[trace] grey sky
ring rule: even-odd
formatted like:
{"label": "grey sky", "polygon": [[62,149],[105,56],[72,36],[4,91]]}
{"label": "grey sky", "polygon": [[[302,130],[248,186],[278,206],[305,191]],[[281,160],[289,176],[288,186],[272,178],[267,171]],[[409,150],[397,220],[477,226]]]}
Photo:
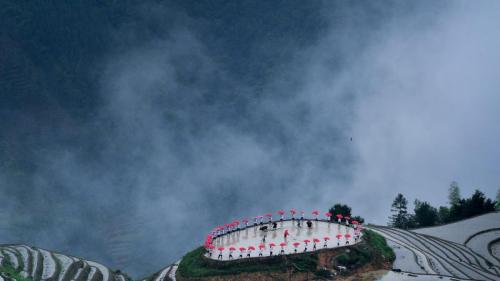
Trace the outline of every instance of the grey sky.
{"label": "grey sky", "polygon": [[[498,165],[500,150],[499,76],[500,72],[499,4],[492,1],[407,4],[389,2],[340,4],[328,2],[303,6],[298,1],[281,11],[275,7],[242,5],[252,16],[245,17],[251,24],[236,21],[237,15],[227,15],[217,9],[204,15],[198,7],[142,5],[134,11],[151,21],[151,30],[135,23],[113,30],[110,40],[117,47],[100,54],[92,74],[94,91],[88,94],[91,106],[82,119],[73,118],[76,108],[54,107],[47,111],[47,130],[40,138],[27,122],[19,127],[5,125],[3,143],[21,142],[20,149],[6,144],[5,154],[20,155],[18,150],[27,150],[26,156],[36,168],[21,177],[7,164],[0,171],[0,192],[5,203],[0,206],[1,223],[0,234],[5,242],[23,242],[79,255],[122,269],[137,277],[154,272],[200,243],[206,231],[215,225],[237,218],[292,208],[325,210],[335,202],[351,204],[354,212],[376,223],[385,224],[391,202],[397,193],[445,205],[448,183],[457,180],[465,197],[477,187],[493,198],[500,183]],[[16,111],[16,123],[34,112]],[[87,102],[84,95],[73,101],[76,105]],[[267,23],[259,14],[276,16]],[[24,131],[36,137],[23,140]],[[242,7],[225,5],[230,12]],[[221,17],[220,22],[209,17]]]}

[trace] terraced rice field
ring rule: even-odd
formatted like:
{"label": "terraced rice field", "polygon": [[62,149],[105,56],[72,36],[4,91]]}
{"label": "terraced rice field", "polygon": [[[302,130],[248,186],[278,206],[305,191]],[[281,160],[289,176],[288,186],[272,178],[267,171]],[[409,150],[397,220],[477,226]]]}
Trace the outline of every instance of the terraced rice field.
{"label": "terraced rice field", "polygon": [[494,212],[453,223],[440,226],[417,229],[412,231],[419,233],[433,236],[465,245],[473,251],[484,257],[491,263],[497,266],[500,266],[500,254],[498,249],[500,241],[500,212]]}
{"label": "terraced rice field", "polygon": [[490,251],[490,254],[498,260],[499,258],[500,260],[500,240],[495,240],[497,241],[492,241],[489,247],[488,247]]}
{"label": "terraced rice field", "polygon": [[425,234],[462,244],[465,244],[468,238],[482,231],[491,229],[500,228],[500,212],[494,212],[449,224],[434,227],[422,228],[414,230],[413,231],[418,233]]}
{"label": "terraced rice field", "polygon": [[[25,278],[30,278],[34,281],[50,280],[51,281],[130,281],[131,279],[121,273],[115,272],[98,263],[64,255],[38,248],[22,245],[0,245],[0,266],[11,266]],[[10,279],[6,276],[2,276],[0,272],[0,281]]]}
{"label": "terraced rice field", "polygon": [[381,226],[370,226],[369,228],[381,234],[387,239],[389,244],[394,250],[396,254],[396,260],[393,267],[402,271],[423,275],[436,276],[443,276],[466,280],[500,280],[500,268],[498,264],[493,263],[487,258],[463,244],[428,235],[400,229]]}
{"label": "terraced rice field", "polygon": [[[177,269],[180,263],[180,260],[175,263],[163,269],[153,277],[152,281],[176,281],[176,277],[175,277]],[[144,280],[142,281],[147,281],[145,280]]]}
{"label": "terraced rice field", "polygon": [[[496,229],[492,229],[484,231],[473,236],[465,243],[465,245],[488,259],[489,261],[498,266],[500,266],[500,256],[498,252],[498,246],[500,242],[500,228]],[[493,248],[496,244],[497,249]]]}

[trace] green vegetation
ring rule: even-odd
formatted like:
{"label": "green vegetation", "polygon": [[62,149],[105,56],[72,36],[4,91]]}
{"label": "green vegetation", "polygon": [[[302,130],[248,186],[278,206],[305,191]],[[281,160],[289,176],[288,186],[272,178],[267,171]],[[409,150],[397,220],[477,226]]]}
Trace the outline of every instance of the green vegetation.
{"label": "green vegetation", "polygon": [[32,279],[30,278],[23,277],[20,272],[21,271],[16,270],[11,264],[7,262],[0,266],[0,276],[1,276],[5,279],[9,279],[19,281],[32,281]]}
{"label": "green vegetation", "polygon": [[[290,269],[301,272],[312,272],[319,277],[327,277],[331,275],[330,271],[324,268],[318,270],[318,252],[260,258],[256,258],[221,262],[209,259],[203,256],[205,252],[204,248],[200,247],[184,255],[178,269],[178,274],[183,277],[188,278],[196,278],[214,276],[239,274],[245,272],[249,273],[254,272],[285,272]],[[345,266],[351,269],[360,267],[369,263],[374,263],[378,265],[394,261],[395,255],[392,249],[387,245],[386,241],[381,235],[369,230],[364,230],[362,242],[353,246],[332,251],[343,251],[339,255],[335,256],[335,264]]]}
{"label": "green vegetation", "polygon": [[392,214],[389,218],[390,220],[389,225],[394,227],[401,228],[407,228],[409,219],[409,216],[407,210],[407,206],[408,202],[406,198],[400,193],[399,193],[394,200],[391,206],[391,210]]}
{"label": "green vegetation", "polygon": [[497,190],[496,199],[495,210],[500,211],[500,189]]}
{"label": "green vegetation", "polygon": [[483,214],[490,212],[495,211],[495,204],[496,202],[491,199],[485,197],[485,195],[480,190],[475,190],[475,191],[470,198],[464,198],[460,199],[457,203],[450,206],[450,212],[448,218],[442,218],[443,223],[456,221],[467,218]]}
{"label": "green vegetation", "polygon": [[368,245],[370,245],[376,254],[381,256],[382,258],[392,262],[393,261],[395,260],[395,254],[391,247],[388,246],[385,238],[382,236],[370,230],[364,230],[363,233],[363,240],[367,242]]}
{"label": "green vegetation", "polygon": [[319,277],[324,278],[330,278],[332,275],[331,271],[330,271],[326,269],[321,269],[317,270],[314,274]]}
{"label": "green vegetation", "polygon": [[455,205],[459,203],[461,197],[460,192],[460,190],[457,182],[453,181],[452,181],[448,190],[448,201],[450,205]]}
{"label": "green vegetation", "polygon": [[341,254],[336,257],[335,261],[337,265],[345,266],[348,268],[357,268],[372,262],[393,262],[395,259],[395,255],[392,249],[388,246],[384,237],[370,230],[363,230],[363,237],[364,243],[351,247]]}
{"label": "green vegetation", "polygon": [[310,253],[282,256],[267,257],[261,259],[257,258],[240,260],[228,261],[222,263],[208,259],[203,256],[205,252],[204,248],[200,247],[185,255],[182,259],[177,272],[184,277],[204,277],[222,275],[230,275],[245,272],[280,271],[284,272],[291,267],[298,271],[316,271],[318,258],[316,253]]}
{"label": "green vegetation", "polygon": [[[434,226],[466,219],[471,217],[492,212],[496,210],[500,210],[500,205],[499,198],[495,201],[485,196],[481,191],[476,190],[470,198],[461,198],[459,186],[456,182],[452,182],[448,190],[448,194],[449,206],[434,207],[428,202],[416,199],[414,205],[414,214],[408,213],[407,208],[408,201],[402,194],[398,194],[393,203],[391,210],[393,214],[389,219],[389,225],[394,227],[406,229],[411,228]],[[497,196],[500,196],[500,190]]]}
{"label": "green vegetation", "polygon": [[414,223],[413,221],[409,224],[412,225],[418,225],[422,227],[431,226],[435,225],[438,221],[439,217],[439,213],[438,210],[429,203],[425,201],[424,202],[420,201],[417,199],[414,204],[415,204],[414,213],[415,211],[414,219]]}
{"label": "green vegetation", "polygon": [[351,220],[355,220],[361,223],[364,223],[364,218],[363,218],[359,216],[352,216],[352,209],[349,205],[337,203],[331,207],[328,211],[329,212],[334,215],[330,218],[330,221],[337,221],[337,219],[335,216],[338,214],[347,215],[351,215]]}

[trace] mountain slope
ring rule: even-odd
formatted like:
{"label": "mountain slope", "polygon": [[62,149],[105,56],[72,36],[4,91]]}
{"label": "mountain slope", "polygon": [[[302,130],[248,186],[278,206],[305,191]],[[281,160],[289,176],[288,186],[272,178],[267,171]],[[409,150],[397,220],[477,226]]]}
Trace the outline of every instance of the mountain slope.
{"label": "mountain slope", "polygon": [[0,277],[6,280],[28,281],[26,280],[40,281],[44,280],[57,281],[131,281],[130,277],[118,271],[114,272],[105,266],[95,262],[82,259],[53,252],[38,248],[25,245],[0,245]]}
{"label": "mountain slope", "polygon": [[345,278],[362,278],[358,280],[365,280],[363,276],[368,275],[378,274],[382,271],[389,269],[394,258],[394,254],[381,236],[373,232],[369,231],[363,234],[362,241],[356,244],[332,248],[321,248],[315,251],[294,253],[290,254],[259,257],[244,258],[222,261],[211,259],[205,256],[206,250],[201,247],[186,254],[180,261],[157,272],[143,281],[174,281],[195,280],[200,281],[239,280],[258,281],[267,280],[322,280],[326,278],[332,278],[337,275],[337,279],[341,276]]}
{"label": "mountain slope", "polygon": [[432,236],[451,241],[462,244],[466,243],[468,238],[473,235],[481,231],[487,230],[489,229],[500,228],[500,212],[494,212],[475,217],[444,225],[439,226],[416,229],[411,231],[423,234],[432,235]]}
{"label": "mountain slope", "polygon": [[494,212],[449,224],[433,227],[411,230],[414,232],[439,238],[457,243],[462,244],[484,257],[490,262],[496,266],[500,266],[500,254],[496,249],[500,236],[500,212]]}
{"label": "mountain slope", "polygon": [[418,229],[410,231],[401,229],[382,226],[370,226],[369,228],[377,232],[386,238],[396,254],[395,269],[408,273],[426,275],[430,278],[441,278],[445,276],[467,280],[500,280],[500,264],[498,258],[493,255],[497,254],[496,248],[500,235],[500,212],[488,214],[464,220],[451,224],[428,228]]}

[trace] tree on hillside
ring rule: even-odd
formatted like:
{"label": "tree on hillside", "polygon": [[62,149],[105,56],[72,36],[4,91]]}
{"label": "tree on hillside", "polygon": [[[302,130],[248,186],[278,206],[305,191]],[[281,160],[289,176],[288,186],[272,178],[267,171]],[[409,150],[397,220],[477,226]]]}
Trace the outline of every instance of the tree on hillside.
{"label": "tree on hillside", "polygon": [[406,229],[416,228],[418,227],[418,223],[417,223],[415,214],[408,214],[407,218],[407,222]]}
{"label": "tree on hillside", "polygon": [[444,224],[449,222],[450,220],[450,210],[449,208],[444,206],[440,206],[438,212],[438,220],[439,224]]}
{"label": "tree on hillside", "polygon": [[362,224],[365,222],[364,218],[360,216],[351,216],[351,221],[357,221]]}
{"label": "tree on hillside", "polygon": [[417,227],[423,227],[436,225],[438,221],[438,212],[436,208],[432,206],[427,202],[423,202],[418,200],[415,200],[415,206],[414,210],[415,214],[414,216],[415,222]]}
{"label": "tree on hillside", "polygon": [[394,227],[406,229],[408,226],[408,220],[409,218],[407,210],[407,199],[400,193],[399,193],[394,200],[392,204],[391,211],[393,214],[389,217],[390,221],[389,220],[389,225]]}
{"label": "tree on hillside", "polygon": [[338,203],[329,209],[329,212],[333,214],[333,215],[330,219],[331,221],[335,221],[336,219],[335,215],[339,214],[346,215],[351,215],[352,208],[345,204],[342,204]]}
{"label": "tree on hillside", "polygon": [[450,205],[452,206],[459,203],[459,202],[461,198],[460,194],[460,190],[457,182],[453,181],[452,181],[448,190],[449,192],[448,198],[449,202]]}
{"label": "tree on hillside", "polygon": [[360,216],[353,216],[351,207],[345,204],[343,204],[337,203],[329,209],[329,212],[333,214],[333,216],[329,218],[332,221],[336,221],[337,219],[335,216],[338,214],[346,215],[350,215],[352,221],[356,220],[360,223],[364,223],[365,219]]}
{"label": "tree on hillside", "polygon": [[495,211],[495,204],[490,198],[486,198],[486,196],[481,191],[477,190],[475,190],[475,191],[471,198],[467,199],[466,203],[468,208],[468,214],[466,215],[473,216],[478,215],[490,212]]}
{"label": "tree on hillside", "polygon": [[498,189],[497,192],[496,196],[496,200],[495,209],[498,211],[500,211],[500,189]]}
{"label": "tree on hillside", "polygon": [[449,215],[450,221],[455,221],[486,213],[490,212],[495,211],[495,202],[485,196],[481,191],[477,190],[473,194],[470,198],[464,199],[460,199],[458,203],[451,206]]}

